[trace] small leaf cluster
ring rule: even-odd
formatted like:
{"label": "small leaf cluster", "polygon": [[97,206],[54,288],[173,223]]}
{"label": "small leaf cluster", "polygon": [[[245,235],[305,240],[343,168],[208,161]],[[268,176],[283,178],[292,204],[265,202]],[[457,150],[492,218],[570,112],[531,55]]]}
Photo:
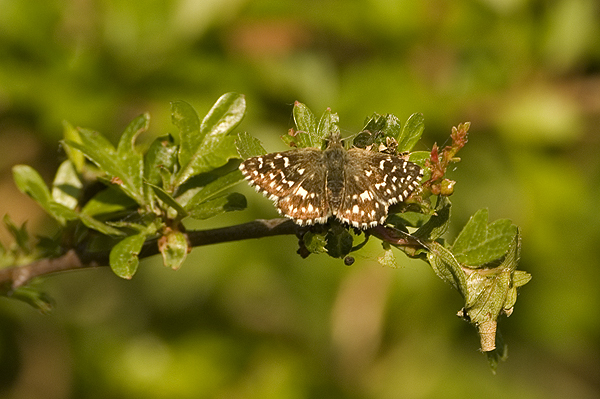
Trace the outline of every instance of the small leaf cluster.
{"label": "small leaf cluster", "polygon": [[36,170],[26,165],[18,165],[13,168],[14,179],[19,189],[34,199],[62,227],[58,234],[60,251],[73,248],[90,253],[110,248],[109,263],[113,271],[120,277],[131,279],[138,267],[140,250],[149,239],[157,239],[165,265],[174,269],[179,268],[190,250],[182,222],[183,218],[206,219],[223,212],[246,209],[246,198],[240,194],[224,192],[243,178],[235,160],[239,158],[235,136],[230,134],[240,122],[245,112],[245,100],[242,95],[231,93],[221,96],[202,120],[188,103],[180,101],[171,104],[172,121],[179,131],[178,142],[169,134],[156,138],[142,154],[135,140],[149,128],[149,114],[140,115],[129,124],[115,147],[108,139],[98,132],[65,124],[63,144],[67,158],[60,166],[50,189]]}

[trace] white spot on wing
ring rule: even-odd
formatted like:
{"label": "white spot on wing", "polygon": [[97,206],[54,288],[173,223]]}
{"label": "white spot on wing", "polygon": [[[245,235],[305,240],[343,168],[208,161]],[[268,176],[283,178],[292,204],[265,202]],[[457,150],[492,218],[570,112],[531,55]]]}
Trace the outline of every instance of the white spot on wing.
{"label": "white spot on wing", "polygon": [[308,191],[306,191],[303,187],[299,186],[296,191],[296,194],[302,197],[303,199],[307,197]]}

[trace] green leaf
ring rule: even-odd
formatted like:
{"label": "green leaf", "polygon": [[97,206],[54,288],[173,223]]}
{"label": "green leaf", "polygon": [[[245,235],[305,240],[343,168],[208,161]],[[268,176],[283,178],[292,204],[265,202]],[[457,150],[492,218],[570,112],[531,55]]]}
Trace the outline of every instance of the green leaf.
{"label": "green leaf", "polygon": [[177,212],[177,216],[180,220],[188,215],[188,214],[184,208],[168,193],[160,187],[155,185],[149,184],[149,185],[154,191],[154,192],[159,199],[172,208]]}
{"label": "green leaf", "polygon": [[228,189],[237,184],[243,179],[243,175],[240,170],[235,170],[225,175],[217,178],[200,189],[184,206],[187,210],[195,208],[211,198],[227,189]]}
{"label": "green leaf", "polygon": [[470,320],[475,324],[482,323],[489,320],[495,320],[504,306],[510,286],[511,280],[511,270],[503,267],[491,269],[486,273],[472,273],[468,276],[467,280],[469,296],[466,299],[465,307],[469,315]]}
{"label": "green leaf", "polygon": [[196,112],[191,105],[183,101],[171,102],[171,109],[172,123],[178,128],[180,140],[179,159],[180,165],[187,165],[200,146],[204,137],[200,135],[200,121]]}
{"label": "green leaf", "polygon": [[372,133],[378,132],[384,130],[386,125],[386,120],[385,116],[377,113],[373,113],[373,114],[365,119],[363,130]]}
{"label": "green leaf", "polygon": [[211,171],[225,165],[230,159],[238,158],[239,157],[235,143],[235,138],[231,136],[227,136],[222,139],[211,150],[205,149],[200,150],[186,167],[178,174],[174,185],[179,186],[193,176]]}
{"label": "green leaf", "polygon": [[[143,156],[135,149],[135,142],[140,133],[144,132],[148,129],[150,117],[147,113],[135,118],[126,128],[119,141],[117,148],[117,154],[120,166],[123,170],[123,175],[126,176],[131,185],[131,189],[143,197],[143,188],[144,165]],[[137,203],[144,205],[145,201]]]}
{"label": "green leaf", "polygon": [[301,148],[306,148],[310,147],[315,148],[322,148],[322,142],[318,142],[318,144],[312,144],[318,141],[315,139],[316,135],[302,131],[297,130],[295,131],[291,131],[292,135],[290,134],[282,135],[281,138],[284,143],[290,147]]}
{"label": "green leaf", "polygon": [[203,220],[225,212],[240,210],[246,209],[247,205],[246,199],[242,194],[236,193],[230,193],[204,202],[192,208],[192,207],[187,209],[189,215],[196,219]]}
{"label": "green leaf", "polygon": [[[85,162],[85,158],[83,154],[79,151],[75,149],[68,146],[65,146],[64,148],[68,158],[72,163],[78,173],[82,173],[84,166]],[[81,139],[78,130],[74,128],[71,124],[66,121],[63,121],[63,137],[65,142],[68,141],[74,142],[81,143]]]}
{"label": "green leaf", "polygon": [[170,231],[159,240],[159,249],[163,258],[163,263],[165,266],[175,270],[179,269],[181,265],[187,256],[188,252],[188,242],[184,234],[179,231]]}
{"label": "green leaf", "polygon": [[57,202],[71,209],[75,209],[77,206],[83,185],[80,180],[77,172],[73,164],[70,160],[65,160],[60,164],[53,183],[52,194],[52,198]]}
{"label": "green leaf", "polygon": [[262,146],[259,140],[255,138],[246,132],[238,133],[238,137],[236,141],[236,146],[241,157],[243,159],[266,154],[267,152]]}
{"label": "green leaf", "polygon": [[320,119],[318,127],[316,136],[311,136],[311,147],[320,148],[324,140],[330,137],[331,134],[334,133],[340,134],[339,123],[339,118],[337,113],[332,113],[331,109],[328,108],[323,114]]}
{"label": "green leaf", "polygon": [[516,289],[518,285],[515,281],[516,275],[519,283],[525,284],[529,280],[526,273],[516,271],[520,256],[520,235],[518,228],[502,261],[497,267],[471,269],[468,274],[467,281],[467,294],[465,298],[465,306],[462,312],[470,322],[478,328],[483,352],[491,351],[496,348],[495,339],[496,335],[497,319],[501,313],[511,315],[516,299]]}
{"label": "green leaf", "polygon": [[[13,266],[16,262],[16,257],[14,251],[8,251],[0,241],[0,269],[7,267]],[[1,285],[0,287],[0,293],[2,290]]]}
{"label": "green leaf", "polygon": [[137,270],[139,262],[138,256],[146,239],[146,235],[142,233],[127,237],[116,244],[112,249],[109,256],[109,260],[110,266],[114,273],[118,276],[125,279],[131,279]]}
{"label": "green leaf", "polygon": [[[82,143],[66,141],[65,144],[79,150],[89,159],[93,162],[111,178],[117,178],[121,181],[117,184],[128,196],[135,200],[138,204],[143,205],[145,200],[141,183],[141,166],[139,166],[137,157],[127,158],[124,160],[120,160],[117,151],[109,141],[99,133],[86,129],[80,129],[79,132]],[[135,165],[138,165],[138,170],[135,170]]]}
{"label": "green leaf", "polygon": [[[370,117],[366,118],[365,123],[363,130],[364,131],[371,133],[373,137],[379,132],[382,132],[384,136],[394,137],[397,141],[401,134],[402,128],[399,119],[395,115],[391,114],[379,115],[381,114],[373,113]],[[385,143],[385,139],[379,142]],[[371,142],[366,144],[372,144]]]}
{"label": "green leaf", "polygon": [[[175,145],[172,135],[166,135],[155,139],[148,149],[145,156],[144,171],[144,177],[147,183],[159,186],[159,185],[163,184],[161,171],[167,171],[172,174],[177,163],[177,154],[179,146]],[[164,185],[165,189],[168,190],[171,188]]]}
{"label": "green leaf", "polygon": [[[383,130],[386,136],[392,137],[397,140],[401,135],[402,130],[402,126],[399,119],[395,115],[391,114],[385,114],[385,126]],[[403,152],[401,149],[399,152]]]}
{"label": "green leaf", "polygon": [[[221,97],[215,104],[204,119],[200,127],[199,134],[194,140],[188,139],[187,144],[183,141],[184,134],[180,127],[182,138],[179,157],[181,168],[175,179],[174,185],[179,186],[196,174],[207,172],[222,166],[230,160],[239,156],[237,150],[234,137],[228,135],[239,123],[244,116],[245,108],[245,100],[243,96],[233,93],[228,93]],[[191,146],[187,149],[186,145]]]}
{"label": "green leaf", "polygon": [[400,135],[397,139],[398,143],[398,152],[406,152],[411,150],[420,138],[424,130],[424,118],[422,114],[418,113],[413,113],[409,118],[405,124]]}
{"label": "green leaf", "polygon": [[304,245],[310,253],[315,253],[315,254],[327,252],[326,248],[327,242],[326,237],[326,233],[316,233],[309,231],[304,234],[303,238]]}
{"label": "green leaf", "polygon": [[[410,153],[409,158],[408,160],[421,166],[422,167],[424,167],[425,163],[429,158],[430,160],[431,153],[427,151],[416,151]],[[425,177],[423,177],[423,181],[426,181]]]}
{"label": "green leaf", "polygon": [[[37,172],[28,166],[18,166],[14,168],[15,180],[20,189],[25,193],[29,195],[35,200],[52,216],[62,224],[67,220],[71,220],[80,219],[82,223],[88,227],[104,234],[113,235],[122,235],[122,232],[94,219],[90,214],[84,212],[89,209],[90,202],[93,206],[96,202],[92,200],[83,208],[82,213],[79,214],[66,206],[51,199],[49,191],[45,184]],[[57,175],[58,182],[55,180],[55,188],[62,194],[56,194],[60,198],[67,189],[68,185],[57,184],[63,178],[67,180],[75,177],[70,174],[75,172],[67,166],[67,171],[62,170],[63,163]],[[69,164],[69,161],[64,161]]]}
{"label": "green leaf", "polygon": [[312,147],[313,148],[321,148],[325,139],[329,137],[332,132],[339,132],[338,124],[339,120],[338,115],[334,113],[328,108],[321,117],[318,124],[314,115],[305,105],[296,101],[293,110],[294,119],[297,129],[290,134],[281,137],[286,144],[300,148]]}
{"label": "green leaf", "polygon": [[474,215],[470,219],[462,230],[452,246],[452,250],[456,257],[461,263],[472,266],[480,266],[499,259],[505,255],[512,241],[516,234],[516,226],[513,225],[510,220],[504,219],[498,220],[488,225],[488,209],[481,209]]}
{"label": "green leaf", "polygon": [[203,120],[200,127],[200,134],[203,136],[202,145],[211,148],[215,148],[222,138],[229,134],[241,121],[245,113],[246,105],[244,96],[236,93],[227,93],[220,97]]}
{"label": "green leaf", "polygon": [[526,284],[530,281],[532,277],[529,273],[522,271],[516,270],[513,276],[513,285],[518,288]]}
{"label": "green leaf", "polygon": [[15,182],[20,191],[28,195],[46,209],[47,205],[52,199],[47,186],[37,171],[28,165],[15,165],[12,170]]}
{"label": "green leaf", "polygon": [[26,228],[26,221],[19,228],[13,221],[8,214],[5,214],[3,218],[3,222],[6,228],[15,241],[19,249],[25,254],[30,254],[32,251],[32,247],[30,242],[30,238]]}
{"label": "green leaf", "polygon": [[89,215],[84,213],[80,213],[79,218],[83,224],[89,228],[99,232],[106,235],[115,236],[120,236],[125,235],[125,233],[96,219]]}
{"label": "green leaf", "polygon": [[442,245],[434,240],[426,244],[428,249],[427,255],[427,259],[437,276],[458,290],[465,299],[468,297],[468,293],[465,273],[460,264],[451,252]]}
{"label": "green leaf", "polygon": [[[309,134],[317,134],[317,126],[316,119],[314,115],[310,109],[300,102],[296,101],[294,105],[293,111],[293,115],[294,121],[298,131],[305,132]],[[308,142],[305,146],[310,146]]]}
{"label": "green leaf", "polygon": [[136,207],[136,203],[120,189],[112,185],[101,191],[89,200],[81,210],[81,214],[85,214],[91,216],[107,215],[108,216],[116,216]]}
{"label": "green leaf", "polygon": [[66,220],[72,220],[77,218],[77,214],[65,206],[54,201],[51,196],[48,188],[43,180],[36,170],[26,165],[17,165],[13,167],[13,176],[16,184],[20,191],[28,195],[37,202],[46,212],[60,223],[64,225]]}
{"label": "green leaf", "polygon": [[54,306],[53,301],[48,295],[36,289],[27,286],[23,286],[18,288],[10,293],[10,297],[16,299],[20,300],[30,305],[41,313],[44,314],[49,314],[52,310]]}
{"label": "green leaf", "polygon": [[147,112],[133,119],[125,130],[120,138],[117,148],[117,152],[120,158],[123,159],[132,156],[132,153],[137,153],[135,146],[135,142],[140,133],[147,131],[149,126],[150,116]]}

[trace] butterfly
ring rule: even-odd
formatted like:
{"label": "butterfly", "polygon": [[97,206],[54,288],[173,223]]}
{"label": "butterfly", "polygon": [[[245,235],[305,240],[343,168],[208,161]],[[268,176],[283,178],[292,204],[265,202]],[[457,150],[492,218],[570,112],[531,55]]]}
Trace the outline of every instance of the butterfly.
{"label": "butterfly", "polygon": [[251,185],[274,201],[279,213],[294,220],[299,226],[325,223],[332,216],[342,222],[357,228],[364,229],[385,223],[390,205],[406,200],[417,187],[423,175],[423,168],[398,156],[357,148],[345,149],[339,133],[333,133],[330,137],[326,149],[310,148],[301,148],[249,158],[240,164],[239,168]]}

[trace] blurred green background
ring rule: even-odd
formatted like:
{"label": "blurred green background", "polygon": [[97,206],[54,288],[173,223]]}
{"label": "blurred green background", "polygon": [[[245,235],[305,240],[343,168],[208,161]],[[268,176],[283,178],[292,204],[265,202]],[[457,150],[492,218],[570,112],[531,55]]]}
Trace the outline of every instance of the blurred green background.
{"label": "blurred green background", "polygon": [[[36,2],[0,0],[0,210],[20,223],[27,219],[31,232],[50,233],[53,227],[33,202],[16,191],[9,168],[26,162],[50,179],[63,155],[58,147],[63,121],[97,130],[115,140],[132,118],[146,110],[152,114],[151,132],[140,139],[142,145],[158,135],[176,131],[170,122],[170,100],[188,100],[202,116],[222,93],[234,91],[246,94],[248,113],[239,128],[261,139],[269,152],[284,149],[278,137],[294,125],[290,112],[296,99],[320,114],[327,106],[339,114],[343,133],[356,133],[371,112],[392,113],[404,120],[415,111],[425,114],[426,134],[415,150],[429,150],[435,141],[444,145],[452,126],[471,120],[471,137],[452,176],[456,181],[451,238],[478,208],[489,207],[491,219],[510,218],[523,229],[522,269],[533,274],[533,280],[522,289],[513,314],[499,325],[509,346],[509,358],[493,376],[480,352],[476,331],[455,316],[462,304],[459,294],[441,282],[424,262],[410,261],[397,252],[400,269],[385,268],[376,263],[381,249],[373,240],[350,268],[326,256],[297,257],[295,237],[278,237],[195,249],[179,272],[164,269],[157,258],[145,261],[132,281],[119,280],[107,267],[48,277],[39,285],[57,300],[55,312],[45,316],[16,301],[0,299],[0,397],[5,398],[575,398],[600,398],[600,218],[597,211],[600,163],[600,4],[594,0],[310,0],[306,1],[258,0],[48,0]],[[197,228],[222,226],[277,215],[269,201],[240,184],[250,209],[191,226]]]}

